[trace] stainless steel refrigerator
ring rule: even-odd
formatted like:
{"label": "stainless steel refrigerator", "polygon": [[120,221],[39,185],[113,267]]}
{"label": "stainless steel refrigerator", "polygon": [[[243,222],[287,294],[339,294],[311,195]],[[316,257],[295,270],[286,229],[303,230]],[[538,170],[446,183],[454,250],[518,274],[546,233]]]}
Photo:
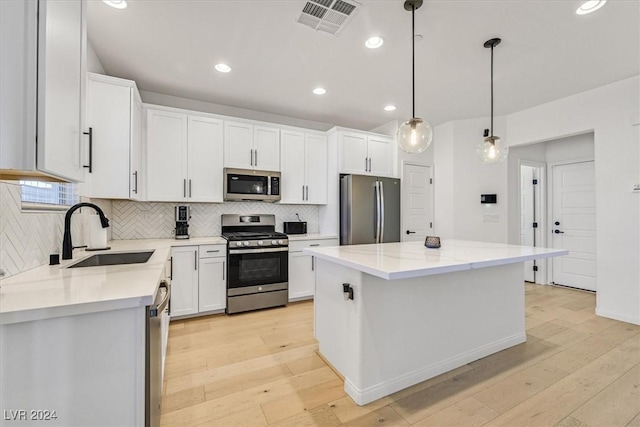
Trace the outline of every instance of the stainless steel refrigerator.
{"label": "stainless steel refrigerator", "polygon": [[340,245],[346,245],[396,242],[400,242],[400,179],[358,175],[345,175],[341,177],[340,198]]}

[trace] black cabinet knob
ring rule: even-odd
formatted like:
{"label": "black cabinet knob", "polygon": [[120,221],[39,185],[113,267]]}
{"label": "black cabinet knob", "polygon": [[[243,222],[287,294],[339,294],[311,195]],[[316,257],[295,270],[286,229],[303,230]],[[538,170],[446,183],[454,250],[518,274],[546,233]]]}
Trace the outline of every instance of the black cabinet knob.
{"label": "black cabinet knob", "polygon": [[554,229],[554,233],[557,234],[562,234],[565,232],[556,229],[555,231]]}
{"label": "black cabinet knob", "polygon": [[560,224],[559,220],[558,222],[557,220],[554,224],[557,226],[561,225]]}

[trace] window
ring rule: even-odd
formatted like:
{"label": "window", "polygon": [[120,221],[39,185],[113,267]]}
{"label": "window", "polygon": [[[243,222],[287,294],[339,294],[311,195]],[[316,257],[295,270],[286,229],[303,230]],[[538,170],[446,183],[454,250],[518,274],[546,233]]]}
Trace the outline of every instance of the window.
{"label": "window", "polygon": [[71,206],[77,203],[79,199],[77,192],[77,185],[72,183],[42,182],[44,181],[20,181],[22,192],[22,200],[23,204]]}

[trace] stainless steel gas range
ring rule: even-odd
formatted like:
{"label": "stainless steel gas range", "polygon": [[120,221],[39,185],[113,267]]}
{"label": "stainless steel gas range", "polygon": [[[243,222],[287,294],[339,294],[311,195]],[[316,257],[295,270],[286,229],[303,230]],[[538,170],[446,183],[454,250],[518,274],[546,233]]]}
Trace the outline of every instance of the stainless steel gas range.
{"label": "stainless steel gas range", "polygon": [[259,214],[251,215],[240,215],[222,214],[222,237],[228,241],[227,250],[227,307],[226,312],[230,314],[271,307],[287,305],[288,300],[288,242],[287,235],[275,231],[275,216]]}

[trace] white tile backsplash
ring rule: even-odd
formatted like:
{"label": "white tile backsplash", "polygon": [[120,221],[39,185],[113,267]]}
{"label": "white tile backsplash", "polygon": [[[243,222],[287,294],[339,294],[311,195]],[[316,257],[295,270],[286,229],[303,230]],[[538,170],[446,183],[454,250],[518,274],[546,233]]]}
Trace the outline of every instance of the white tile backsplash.
{"label": "white tile backsplash", "polygon": [[[0,181],[0,267],[5,273],[5,278],[48,263],[50,254],[61,253],[64,225],[65,211],[23,211],[22,206],[20,185]],[[75,245],[79,245],[81,241],[81,222],[76,219],[72,223],[72,239]]]}
{"label": "white tile backsplash", "polygon": [[[308,205],[284,205],[256,202],[230,202],[219,204],[195,203],[189,204],[191,208],[190,235],[194,237],[204,237],[221,235],[221,214],[274,214],[276,218],[276,231],[282,231],[283,221],[297,221],[296,213],[299,214],[301,221],[307,221],[308,233],[317,233],[319,229],[319,223],[318,206]],[[174,208],[178,203],[140,202],[113,200],[112,205],[112,239],[123,239],[168,238],[173,237],[175,222]]]}

